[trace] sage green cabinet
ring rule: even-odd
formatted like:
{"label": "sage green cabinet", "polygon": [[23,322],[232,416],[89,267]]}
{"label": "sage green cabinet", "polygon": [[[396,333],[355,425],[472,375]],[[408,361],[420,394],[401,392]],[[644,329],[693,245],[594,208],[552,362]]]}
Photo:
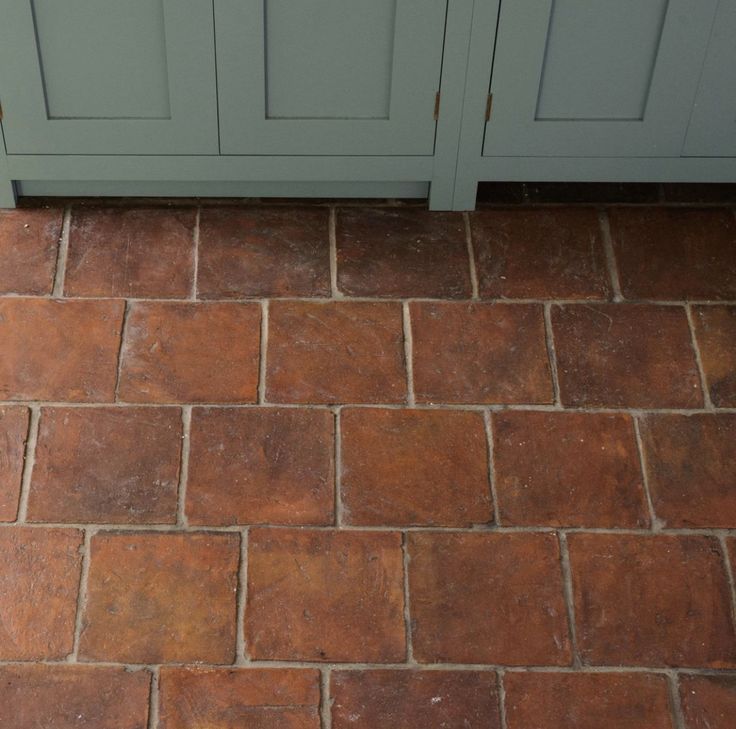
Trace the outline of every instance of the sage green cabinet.
{"label": "sage green cabinet", "polygon": [[115,155],[218,154],[218,140],[213,17],[211,0],[5,0],[0,7],[0,97],[6,111],[3,126],[7,154],[98,154]]}
{"label": "sage green cabinet", "polygon": [[436,124],[433,113],[440,80],[447,0],[308,0],[215,0],[221,150],[223,154],[280,155],[432,155]]}

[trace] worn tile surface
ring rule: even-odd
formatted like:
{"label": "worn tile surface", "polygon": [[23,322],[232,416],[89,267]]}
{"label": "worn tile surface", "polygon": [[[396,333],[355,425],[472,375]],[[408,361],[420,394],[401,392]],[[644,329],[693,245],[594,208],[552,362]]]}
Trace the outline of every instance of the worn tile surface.
{"label": "worn tile surface", "polygon": [[[430,213],[422,203],[398,201],[67,200],[0,214],[0,729],[364,729],[733,729],[736,687],[736,411],[735,224],[732,191],[668,187],[661,206],[659,186],[495,184],[493,199],[476,214]],[[682,196],[698,194],[703,204],[689,207]]]}

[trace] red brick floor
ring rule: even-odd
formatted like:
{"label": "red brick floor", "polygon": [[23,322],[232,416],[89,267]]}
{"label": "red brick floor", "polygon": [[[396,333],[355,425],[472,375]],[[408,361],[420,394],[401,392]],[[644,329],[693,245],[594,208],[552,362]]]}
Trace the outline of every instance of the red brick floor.
{"label": "red brick floor", "polygon": [[736,216],[729,206],[552,206],[488,208],[472,214],[434,213],[407,204],[95,204],[75,201],[0,214],[0,729],[734,729],[736,723]]}

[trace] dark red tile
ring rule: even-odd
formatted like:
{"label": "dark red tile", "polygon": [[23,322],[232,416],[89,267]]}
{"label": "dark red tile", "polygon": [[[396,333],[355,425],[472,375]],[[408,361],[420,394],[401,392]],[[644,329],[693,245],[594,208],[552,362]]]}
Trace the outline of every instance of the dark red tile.
{"label": "dark red tile", "polygon": [[732,729],[736,710],[736,676],[731,674],[718,676],[700,676],[692,675],[680,677],[680,696],[686,729]]}
{"label": "dark red tile", "polygon": [[0,407],[0,522],[14,521],[17,515],[29,424],[29,412],[27,408],[10,406],[12,407]]}
{"label": "dark red tile", "polygon": [[717,407],[736,407],[736,306],[705,306],[701,307],[693,307],[693,319],[696,337],[702,360],[705,377],[712,403]]}

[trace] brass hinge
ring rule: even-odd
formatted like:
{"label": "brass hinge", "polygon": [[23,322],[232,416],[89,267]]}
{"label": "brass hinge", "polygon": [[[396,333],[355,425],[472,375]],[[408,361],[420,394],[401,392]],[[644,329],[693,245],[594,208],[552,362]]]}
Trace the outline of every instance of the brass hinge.
{"label": "brass hinge", "polygon": [[485,120],[488,121],[490,120],[492,112],[493,100],[493,94],[489,94],[487,98],[486,110],[485,113]]}
{"label": "brass hinge", "polygon": [[440,91],[436,92],[434,110],[433,116],[434,120],[438,120],[440,107]]}

